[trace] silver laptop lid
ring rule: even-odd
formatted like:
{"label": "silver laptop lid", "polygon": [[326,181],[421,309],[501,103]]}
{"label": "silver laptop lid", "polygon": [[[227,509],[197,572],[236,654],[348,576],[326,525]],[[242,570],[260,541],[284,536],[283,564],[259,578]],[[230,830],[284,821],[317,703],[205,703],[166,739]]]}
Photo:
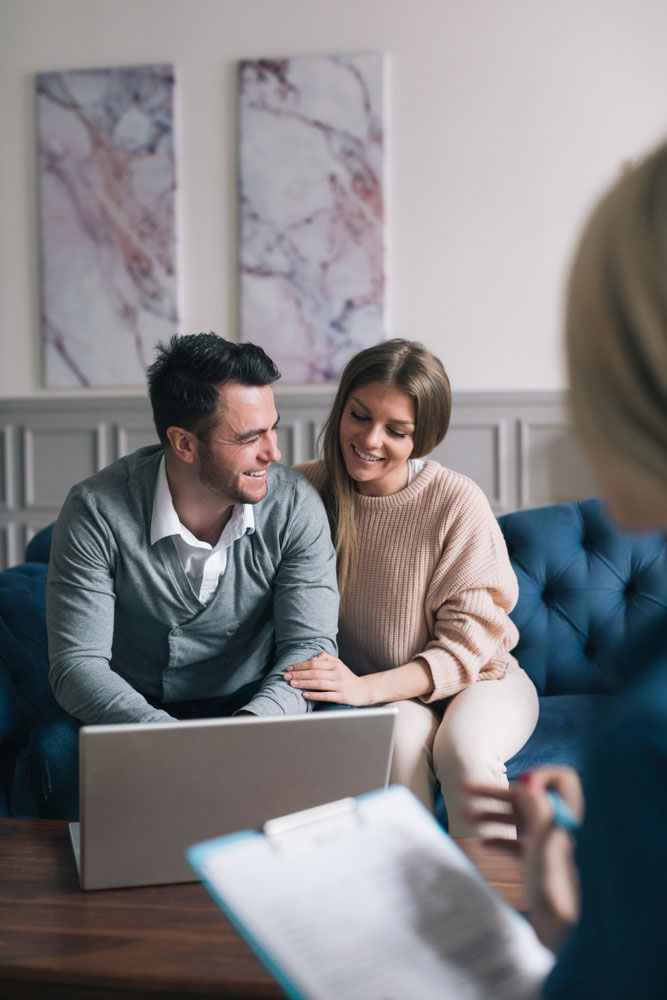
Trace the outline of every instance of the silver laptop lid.
{"label": "silver laptop lid", "polygon": [[397,708],[375,708],[317,712],[302,716],[243,717],[145,724],[85,726],[80,729],[80,882],[87,889],[193,881],[194,877],[183,852],[192,843],[241,829],[256,828],[271,818],[387,786]]}

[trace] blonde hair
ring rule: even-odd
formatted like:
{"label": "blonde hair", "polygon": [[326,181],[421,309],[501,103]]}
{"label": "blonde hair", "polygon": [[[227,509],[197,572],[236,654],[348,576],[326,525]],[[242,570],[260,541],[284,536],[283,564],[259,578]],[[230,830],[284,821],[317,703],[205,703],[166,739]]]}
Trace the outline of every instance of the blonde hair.
{"label": "blonde hair", "polygon": [[415,406],[415,427],[411,457],[420,457],[429,453],[444,439],[448,429],[451,410],[451,392],[449,380],[442,363],[420,343],[394,338],[364,350],[352,358],[343,371],[331,410],[320,435],[320,442],[326,468],[326,475],[321,492],[330,523],[338,560],[338,583],[341,594],[356,568],[357,540],[354,513],[354,482],[347,472],[340,445],[340,425],[346,403],[351,391],[362,385],[381,383],[399,389],[411,397]]}
{"label": "blonde hair", "polygon": [[572,266],[568,288],[566,318],[566,344],[574,421],[583,441],[629,470],[635,470],[664,490],[667,486],[667,143],[624,173],[598,204],[584,230]]}

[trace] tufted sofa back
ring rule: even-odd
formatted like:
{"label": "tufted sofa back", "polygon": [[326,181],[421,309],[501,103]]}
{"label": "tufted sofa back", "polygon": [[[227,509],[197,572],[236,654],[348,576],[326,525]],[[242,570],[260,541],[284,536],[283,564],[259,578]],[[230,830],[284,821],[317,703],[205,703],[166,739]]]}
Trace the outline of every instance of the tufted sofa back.
{"label": "tufted sofa back", "polygon": [[611,523],[600,500],[588,500],[514,512],[498,518],[519,583],[519,600],[511,616],[520,631],[520,641],[513,653],[533,680],[540,695],[613,692],[620,677],[632,671],[633,664],[627,662],[629,648],[644,660],[654,651],[646,648],[646,639],[662,616],[667,632],[667,548],[662,535],[636,535],[623,532]]}

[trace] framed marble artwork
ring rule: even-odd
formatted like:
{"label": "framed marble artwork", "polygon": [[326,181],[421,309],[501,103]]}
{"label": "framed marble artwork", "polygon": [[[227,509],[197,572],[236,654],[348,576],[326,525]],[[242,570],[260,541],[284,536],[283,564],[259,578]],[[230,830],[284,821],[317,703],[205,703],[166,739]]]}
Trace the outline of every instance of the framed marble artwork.
{"label": "framed marble artwork", "polygon": [[174,141],[174,66],[161,64],[42,73],[36,77],[42,318],[45,384],[52,387],[143,385],[155,343],[175,333],[179,321],[175,213],[176,181]]}
{"label": "framed marble artwork", "polygon": [[314,384],[335,381],[352,354],[385,338],[386,290],[385,257],[385,56],[377,53],[354,55],[308,56],[280,59],[244,60],[239,65],[239,98],[240,339],[260,344],[275,361],[285,382]]}

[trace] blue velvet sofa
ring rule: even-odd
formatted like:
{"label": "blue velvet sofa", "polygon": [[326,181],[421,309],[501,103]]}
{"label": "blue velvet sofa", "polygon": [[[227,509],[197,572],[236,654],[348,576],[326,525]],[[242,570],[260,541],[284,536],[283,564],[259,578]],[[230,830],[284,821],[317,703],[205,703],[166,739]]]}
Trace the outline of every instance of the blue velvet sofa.
{"label": "blue velvet sofa", "polygon": [[[566,763],[582,771],[584,739],[611,698],[616,697],[618,675],[632,669],[631,657],[637,662],[653,653],[647,645],[661,618],[667,627],[667,552],[664,538],[656,535],[628,535],[611,525],[600,502],[589,500],[509,513],[499,519],[519,582],[520,597],[512,616],[521,634],[515,654],[536,685],[540,698],[540,718],[532,738],[507,765],[510,778],[541,763]],[[55,704],[48,682],[43,602],[51,528],[37,534],[27,548],[23,565],[0,572],[0,815],[37,815],[26,773],[26,755],[31,726]]]}
{"label": "blue velvet sofa", "polygon": [[537,687],[541,711],[535,732],[523,748],[506,764],[510,779],[541,763],[568,764],[583,774],[586,737],[612,697],[616,697],[637,665],[653,658],[659,650],[654,647],[667,632],[667,545],[662,534],[630,534],[619,530],[608,518],[604,505],[595,499],[509,513],[498,518],[518,580],[520,596],[512,617],[521,635],[514,653]]}
{"label": "blue velvet sofa", "polygon": [[56,704],[48,682],[48,665],[45,620],[45,596],[47,569],[53,525],[35,535],[26,548],[25,560],[22,564],[0,572],[0,815],[36,815],[34,800],[25,776],[26,750],[32,725]]}

